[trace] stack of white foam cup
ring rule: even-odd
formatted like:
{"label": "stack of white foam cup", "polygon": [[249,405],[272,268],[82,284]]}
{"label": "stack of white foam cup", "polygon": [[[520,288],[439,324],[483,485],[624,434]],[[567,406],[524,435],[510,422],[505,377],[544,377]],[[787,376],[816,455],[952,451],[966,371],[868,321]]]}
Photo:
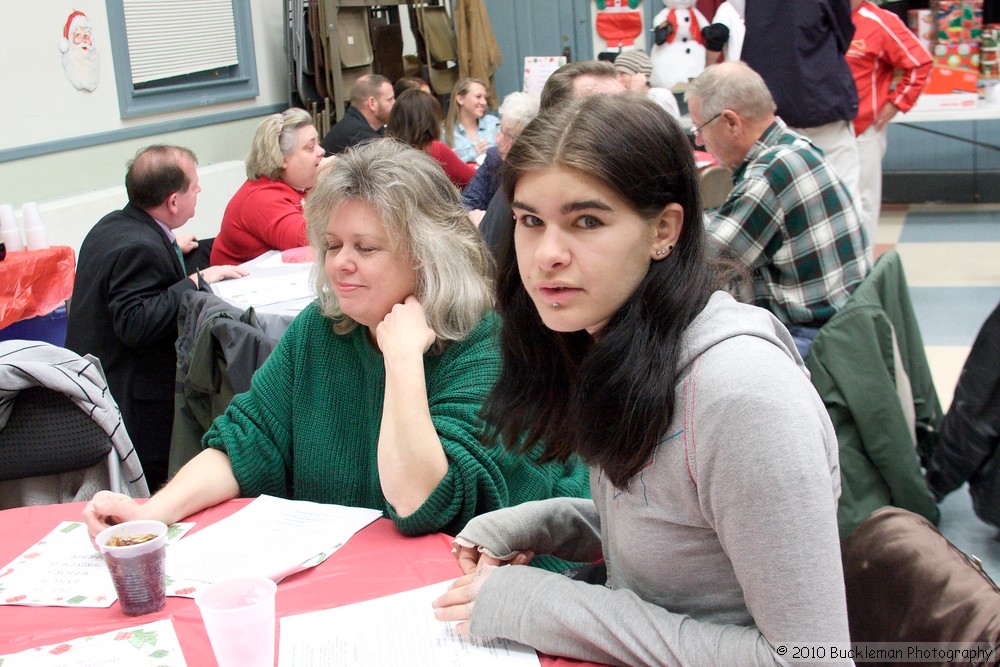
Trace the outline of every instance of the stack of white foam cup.
{"label": "stack of white foam cup", "polygon": [[4,242],[7,252],[14,252],[24,250],[24,245],[20,229],[15,218],[14,207],[10,204],[0,204],[0,242]]}
{"label": "stack of white foam cup", "polygon": [[45,225],[39,209],[37,203],[33,202],[27,202],[22,205],[22,213],[24,225],[24,230],[26,246],[28,250],[38,250],[45,249],[49,247]]}

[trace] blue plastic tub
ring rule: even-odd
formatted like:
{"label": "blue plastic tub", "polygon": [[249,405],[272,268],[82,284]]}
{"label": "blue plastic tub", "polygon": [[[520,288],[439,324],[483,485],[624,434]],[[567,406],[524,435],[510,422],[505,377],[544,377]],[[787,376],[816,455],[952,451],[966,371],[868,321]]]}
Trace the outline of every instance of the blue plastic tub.
{"label": "blue plastic tub", "polygon": [[46,315],[30,318],[16,322],[0,330],[0,340],[10,340],[19,339],[44,341],[60,347],[64,346],[67,329],[67,311],[66,306],[62,305],[52,312]]}

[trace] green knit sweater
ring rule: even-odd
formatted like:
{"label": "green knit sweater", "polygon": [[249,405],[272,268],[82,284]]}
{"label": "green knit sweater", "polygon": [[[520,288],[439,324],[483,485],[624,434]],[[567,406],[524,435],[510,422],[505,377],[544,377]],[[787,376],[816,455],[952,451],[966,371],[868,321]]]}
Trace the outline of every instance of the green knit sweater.
{"label": "green knit sweater", "polygon": [[557,496],[589,497],[589,472],[578,461],[537,463],[535,457],[511,453],[500,447],[483,447],[479,441],[484,425],[477,413],[497,377],[501,363],[498,344],[499,320],[492,312],[461,342],[452,343],[442,355],[425,355],[425,376],[431,416],[449,462],[448,473],[421,507],[407,517],[398,516],[382,494],[377,469],[377,447],[385,389],[384,362],[362,326],[346,335],[338,335],[314,302],[295,319],[270,357],[253,377],[250,391],[236,396],[225,413],[219,416],[205,435],[203,446],[227,451],[243,496],[268,495],[383,510],[404,534],[414,535],[438,531],[456,535],[474,515],[523,502]]}

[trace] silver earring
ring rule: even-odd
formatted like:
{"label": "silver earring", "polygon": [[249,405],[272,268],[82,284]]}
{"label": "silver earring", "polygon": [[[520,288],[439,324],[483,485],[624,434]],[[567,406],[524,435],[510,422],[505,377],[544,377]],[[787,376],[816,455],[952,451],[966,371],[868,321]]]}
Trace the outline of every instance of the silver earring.
{"label": "silver earring", "polygon": [[662,248],[658,248],[660,249],[657,249],[656,253],[658,256],[662,256],[666,255],[666,249]]}

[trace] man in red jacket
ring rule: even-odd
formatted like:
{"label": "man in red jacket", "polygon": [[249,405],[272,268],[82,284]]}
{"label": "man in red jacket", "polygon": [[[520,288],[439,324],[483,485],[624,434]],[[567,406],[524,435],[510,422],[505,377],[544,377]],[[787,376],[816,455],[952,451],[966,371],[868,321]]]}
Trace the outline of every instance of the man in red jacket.
{"label": "man in red jacket", "polygon": [[[855,33],[846,57],[857,86],[859,105],[854,125],[860,161],[861,216],[867,233],[869,261],[872,257],[881,201],[882,177],[882,161],[887,145],[887,124],[898,111],[906,112],[912,107],[926,84],[932,61],[932,57],[896,15],[880,8],[868,0],[852,0],[852,16]],[[892,86],[896,70],[903,74],[893,90]]]}

